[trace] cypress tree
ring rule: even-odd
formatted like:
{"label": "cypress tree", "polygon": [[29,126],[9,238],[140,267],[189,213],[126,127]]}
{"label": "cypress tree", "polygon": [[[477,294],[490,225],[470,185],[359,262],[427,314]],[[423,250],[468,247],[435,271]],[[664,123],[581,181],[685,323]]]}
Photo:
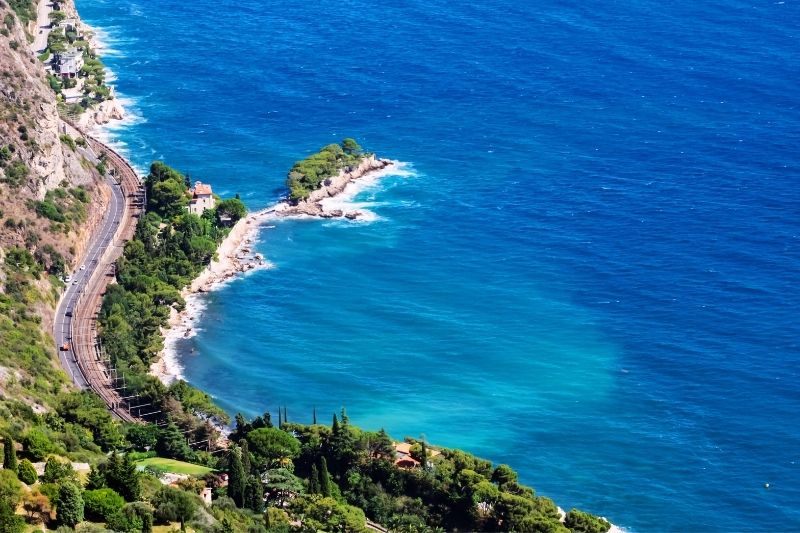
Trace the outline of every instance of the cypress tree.
{"label": "cypress tree", "polygon": [[[141,490],[140,483],[140,474],[137,470],[134,461],[127,455],[121,456],[115,452],[109,458],[108,462],[102,466],[102,471],[106,486],[114,490],[122,496],[127,501],[136,501],[139,499]],[[93,485],[100,482],[97,475],[89,479]]]}
{"label": "cypress tree", "polygon": [[286,406],[284,406],[283,411],[283,419],[284,423],[288,423],[287,409]]}
{"label": "cypress tree", "polygon": [[122,468],[121,468],[123,484],[122,490],[118,492],[128,501],[135,501],[139,500],[141,495],[140,476],[135,464],[130,455],[126,454],[125,455],[122,462]]}
{"label": "cypress tree", "polygon": [[324,496],[330,496],[331,494],[330,478],[327,466],[327,462],[324,456],[320,458],[319,481],[319,492]]}
{"label": "cypress tree", "polygon": [[312,464],[310,473],[308,490],[309,494],[320,494],[320,485],[319,476],[316,464]]}
{"label": "cypress tree", "polygon": [[244,506],[253,511],[259,513],[263,511],[264,497],[263,486],[260,480],[256,476],[250,475],[247,479],[245,486]]}
{"label": "cypress tree", "polygon": [[280,405],[278,411],[279,417],[278,426],[279,428],[282,427],[283,423],[282,416],[282,411]]}
{"label": "cypress tree", "polygon": [[332,430],[332,434],[336,436],[339,432],[339,425],[338,420],[336,414],[333,415]]}
{"label": "cypress tree", "polygon": [[427,451],[427,447],[424,438],[421,442],[421,456],[422,460],[421,461],[423,470],[427,472],[428,466],[428,462],[427,458],[428,456]]}
{"label": "cypress tree", "polygon": [[314,405],[312,412],[312,423],[313,425],[317,425],[316,409]]}
{"label": "cypress tree", "polygon": [[71,482],[67,482],[60,485],[58,496],[57,513],[57,520],[59,524],[74,528],[76,525],[84,520],[84,504],[80,490],[76,485]]}
{"label": "cypress tree", "polygon": [[349,423],[349,418],[346,413],[346,409],[342,406],[341,413],[341,421],[343,426],[347,426]]}
{"label": "cypress tree", "polygon": [[7,470],[13,471],[14,473],[18,473],[18,465],[15,447],[13,439],[9,436],[6,436],[4,440],[4,449],[3,468]]}
{"label": "cypress tree", "polygon": [[249,448],[248,443],[245,439],[241,439],[239,443],[241,450],[241,456],[243,468],[245,473],[249,475],[252,471],[253,467],[251,455],[249,452]]}
{"label": "cypress tree", "polygon": [[227,494],[235,503],[239,507],[243,507],[246,478],[246,474],[239,452],[236,448],[232,448],[230,452],[230,457],[228,475],[228,485]]}

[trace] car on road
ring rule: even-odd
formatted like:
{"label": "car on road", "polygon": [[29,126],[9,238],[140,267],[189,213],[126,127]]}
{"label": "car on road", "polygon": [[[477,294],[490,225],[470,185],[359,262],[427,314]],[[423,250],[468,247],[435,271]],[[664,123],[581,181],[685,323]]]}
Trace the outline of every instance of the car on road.
{"label": "car on road", "polygon": [[68,275],[64,278],[64,282],[67,283],[71,282],[72,279],[71,276]]}
{"label": "car on road", "polygon": [[80,270],[85,270],[86,267],[85,264],[83,264],[80,266]]}
{"label": "car on road", "polygon": [[72,310],[68,310],[65,312],[65,316],[68,317],[72,317],[73,315],[73,314]]}
{"label": "car on road", "polygon": [[64,344],[60,346],[60,350],[63,351],[69,351],[70,347],[68,342],[67,344],[66,341]]}
{"label": "car on road", "polygon": [[78,284],[78,280],[77,279],[73,281],[73,285],[77,285]]}

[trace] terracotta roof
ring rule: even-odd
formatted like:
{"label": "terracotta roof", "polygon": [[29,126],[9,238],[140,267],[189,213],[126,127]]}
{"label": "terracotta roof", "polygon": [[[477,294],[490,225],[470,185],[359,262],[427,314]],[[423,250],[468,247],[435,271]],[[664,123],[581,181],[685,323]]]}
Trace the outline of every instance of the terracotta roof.
{"label": "terracotta roof", "polygon": [[419,467],[420,463],[414,459],[410,457],[405,457],[396,460],[395,465],[401,468],[414,468]]}
{"label": "terracotta roof", "polygon": [[212,195],[212,189],[210,185],[201,183],[202,182],[196,182],[193,192],[194,195]]}
{"label": "terracotta roof", "polygon": [[406,454],[406,455],[410,454],[411,444],[406,442],[401,442],[403,443],[395,443],[394,448],[395,446],[395,450],[399,453]]}

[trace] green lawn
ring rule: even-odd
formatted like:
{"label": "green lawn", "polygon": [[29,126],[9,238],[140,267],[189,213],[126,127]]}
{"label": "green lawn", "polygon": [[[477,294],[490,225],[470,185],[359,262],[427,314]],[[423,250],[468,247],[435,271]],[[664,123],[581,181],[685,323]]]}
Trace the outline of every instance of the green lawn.
{"label": "green lawn", "polygon": [[180,474],[184,474],[196,476],[201,476],[213,470],[207,467],[172,459],[154,457],[135,462],[138,468],[143,469],[148,466],[171,473]]}

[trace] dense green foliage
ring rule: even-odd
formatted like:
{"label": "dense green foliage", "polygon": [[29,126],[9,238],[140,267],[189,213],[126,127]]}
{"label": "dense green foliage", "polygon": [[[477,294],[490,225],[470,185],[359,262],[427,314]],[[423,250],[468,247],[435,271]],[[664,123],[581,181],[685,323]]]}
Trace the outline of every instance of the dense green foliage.
{"label": "dense green foliage", "polygon": [[0,181],[4,182],[13,188],[16,188],[22,185],[28,177],[30,170],[26,163],[21,160],[14,160],[2,166],[2,176],[0,176]]}
{"label": "dense green foliage", "polygon": [[332,177],[341,170],[358,164],[364,155],[361,147],[351,137],[343,140],[341,144],[331,144],[323,148],[318,152],[296,162],[288,174],[286,184],[289,191],[289,199],[295,202],[307,198],[312,191],[318,189],[326,179]]}
{"label": "dense green foliage", "polygon": [[83,495],[85,513],[86,519],[106,522],[113,516],[120,511],[125,504],[123,497],[113,490],[108,488],[101,488],[103,489],[86,490]]}
{"label": "dense green foliage", "polygon": [[566,513],[564,524],[568,528],[577,533],[604,533],[609,530],[610,524],[602,518],[574,509]]}
{"label": "dense green foliage", "polygon": [[[163,346],[159,328],[166,325],[171,306],[180,310],[184,304],[180,292],[211,260],[218,244],[228,230],[220,224],[215,209],[209,209],[200,217],[186,212],[188,181],[185,176],[161,162],[154,162],[145,183],[148,200],[148,211],[139,221],[134,238],[126,244],[123,256],[117,262],[117,284],[109,286],[100,313],[101,337],[114,365],[125,374],[128,395],[138,393],[150,403],[160,407],[179,428],[168,428],[157,438],[156,447],[164,456],[194,460],[194,453],[186,447],[186,430],[191,431],[191,441],[199,441],[209,438],[211,430],[193,415],[200,414],[226,422],[228,416],[212,402],[209,396],[180,381],[167,389],[157,380],[148,374],[151,363]],[[234,203],[227,203],[230,214],[241,214]]]}
{"label": "dense green foliage", "polygon": [[163,523],[168,523],[174,521],[178,521],[181,526],[181,530],[185,530],[186,522],[192,519],[198,508],[198,501],[197,497],[184,491],[169,487],[162,487],[156,494],[153,500],[153,504],[155,508],[155,518]]}
{"label": "dense green foliage", "polygon": [[84,503],[80,488],[71,482],[65,482],[59,487],[57,506],[57,520],[59,524],[73,528],[84,519]]}

